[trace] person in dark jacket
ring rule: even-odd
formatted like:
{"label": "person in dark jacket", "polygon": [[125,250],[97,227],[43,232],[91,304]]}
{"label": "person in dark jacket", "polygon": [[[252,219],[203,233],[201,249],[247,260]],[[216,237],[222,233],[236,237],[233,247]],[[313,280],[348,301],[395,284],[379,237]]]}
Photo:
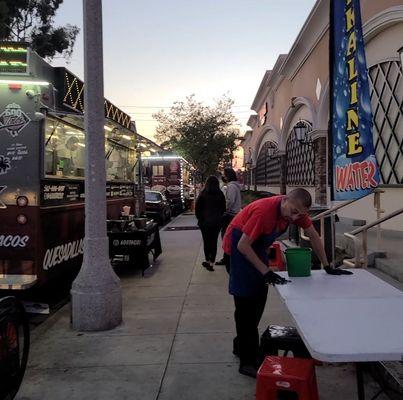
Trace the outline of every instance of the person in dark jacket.
{"label": "person in dark jacket", "polygon": [[214,265],[217,253],[217,244],[218,238],[221,228],[222,219],[223,215],[226,210],[226,202],[225,197],[219,186],[219,180],[214,176],[210,176],[207,180],[204,188],[197,199],[196,204],[195,212],[201,232],[203,237],[205,260],[202,264],[208,271],[214,271]]}

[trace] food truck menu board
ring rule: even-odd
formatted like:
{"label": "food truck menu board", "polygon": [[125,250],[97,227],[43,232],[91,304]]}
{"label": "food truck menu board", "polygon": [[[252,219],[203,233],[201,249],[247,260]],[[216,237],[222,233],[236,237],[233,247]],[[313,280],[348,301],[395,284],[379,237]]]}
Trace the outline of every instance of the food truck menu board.
{"label": "food truck menu board", "polygon": [[106,189],[106,194],[107,198],[132,197],[134,196],[134,185],[132,184],[108,183]]}
{"label": "food truck menu board", "polygon": [[77,183],[65,182],[47,182],[41,184],[41,204],[45,206],[59,205],[64,204],[68,204],[74,202],[80,201],[81,196],[84,192],[83,187],[84,186],[82,182]]}
{"label": "food truck menu board", "polygon": [[[41,182],[41,206],[51,206],[66,205],[74,203],[84,202],[85,196],[85,186],[84,181],[77,182],[56,180],[47,180]],[[106,188],[106,196],[108,199],[115,198],[125,198],[134,196],[134,184],[128,183],[107,183]]]}
{"label": "food truck menu board", "polygon": [[21,74],[25,75],[28,74],[28,52],[27,45],[22,43],[8,42],[0,42],[0,74]]}

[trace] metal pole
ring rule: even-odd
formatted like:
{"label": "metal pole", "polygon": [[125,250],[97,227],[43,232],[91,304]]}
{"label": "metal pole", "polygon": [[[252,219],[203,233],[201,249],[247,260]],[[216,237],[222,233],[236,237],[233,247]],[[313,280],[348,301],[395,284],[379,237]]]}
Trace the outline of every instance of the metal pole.
{"label": "metal pole", "polygon": [[320,220],[320,236],[323,247],[325,244],[325,222],[324,217],[321,217]]}
{"label": "metal pole", "polygon": [[335,213],[331,213],[330,217],[330,221],[331,227],[330,226],[331,233],[331,237],[328,239],[331,240],[331,255],[332,259],[331,261],[332,265],[334,265],[336,256],[336,228],[335,223],[336,225],[335,217]]}
{"label": "metal pole", "polygon": [[72,298],[72,323],[74,329],[84,331],[95,331],[112,329],[121,323],[122,317],[122,298],[119,278],[115,274],[110,264],[108,250],[108,241],[106,227],[106,180],[105,157],[104,115],[103,68],[102,19],[102,0],[83,0],[84,10],[84,52],[85,74],[85,121],[86,143],[85,216],[85,239],[83,264],[79,274],[73,284],[71,292]]}
{"label": "metal pole", "polygon": [[362,243],[363,257],[362,268],[367,268],[368,266],[368,231],[366,230],[365,229],[362,233]]}
{"label": "metal pole", "polygon": [[[385,192],[381,190],[378,190],[374,192],[374,205],[376,212],[377,216],[377,220],[379,220],[382,216],[382,215],[385,211],[381,209],[381,194]],[[377,224],[377,250],[380,251],[382,247],[382,237],[381,224]]]}

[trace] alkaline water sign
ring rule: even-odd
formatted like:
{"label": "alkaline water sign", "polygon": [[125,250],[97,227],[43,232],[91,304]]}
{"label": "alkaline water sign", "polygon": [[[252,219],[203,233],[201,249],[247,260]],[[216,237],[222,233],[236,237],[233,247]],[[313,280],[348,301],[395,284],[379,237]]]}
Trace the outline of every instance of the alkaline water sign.
{"label": "alkaline water sign", "polygon": [[331,45],[332,61],[332,94],[331,125],[333,141],[333,172],[334,200],[348,200],[363,197],[379,185],[379,173],[374,151],[372,135],[372,116],[368,77],[362,29],[360,6],[360,0],[334,0],[332,6],[332,41]]}

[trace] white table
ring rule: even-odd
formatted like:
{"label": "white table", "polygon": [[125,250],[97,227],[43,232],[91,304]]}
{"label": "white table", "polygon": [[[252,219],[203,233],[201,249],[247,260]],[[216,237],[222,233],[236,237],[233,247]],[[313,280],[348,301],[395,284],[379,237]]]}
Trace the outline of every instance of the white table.
{"label": "white table", "polygon": [[366,270],[362,269],[353,269],[353,275],[347,275],[335,276],[327,274],[324,270],[316,271],[312,271],[311,277],[293,278],[289,278],[287,272],[279,272],[280,275],[292,281],[292,282],[286,285],[281,285],[275,286],[283,300],[287,301],[293,299],[331,299],[360,298],[370,298],[403,297],[403,292],[378,278]]}
{"label": "white table", "polygon": [[298,327],[299,332],[312,356],[316,359],[326,362],[355,362],[390,361],[403,360],[403,296],[387,298],[340,299],[308,300],[288,300],[286,304]]}
{"label": "white table", "polygon": [[[354,269],[352,275],[332,276],[323,271],[312,271],[311,277],[297,278],[289,278],[293,282],[275,287],[284,301],[294,320],[304,342],[313,357],[319,360],[327,362],[353,362],[357,363],[375,361],[403,361],[403,292],[386,283],[365,270]],[[357,374],[359,398],[364,399],[361,371]],[[282,276],[288,278],[288,273],[282,272]]]}

